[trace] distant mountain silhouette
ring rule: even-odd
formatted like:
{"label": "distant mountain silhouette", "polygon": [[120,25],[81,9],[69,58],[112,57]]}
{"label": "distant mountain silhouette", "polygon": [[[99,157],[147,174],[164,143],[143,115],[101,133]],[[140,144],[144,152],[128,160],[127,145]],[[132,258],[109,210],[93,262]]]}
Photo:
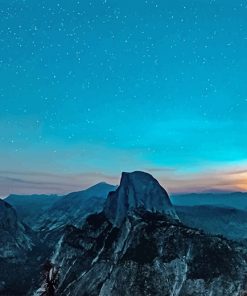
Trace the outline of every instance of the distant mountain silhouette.
{"label": "distant mountain silhouette", "polygon": [[247,209],[247,193],[243,192],[234,192],[228,193],[230,192],[226,193],[194,193],[177,195],[173,195],[172,194],[171,199],[174,205],[183,206],[189,206],[208,205],[212,205],[222,207],[228,207],[243,210]]}
{"label": "distant mountain silhouette", "polygon": [[3,199],[10,204],[15,208],[18,213],[19,218],[24,222],[30,225],[33,225],[39,216],[55,203],[57,201],[61,198],[61,196],[55,195],[36,194],[30,195],[21,195],[12,194],[7,197],[8,198]]}
{"label": "distant mountain silhouette", "polygon": [[239,240],[243,240],[247,239],[247,211],[234,208],[214,206],[214,205],[202,205],[198,206],[175,206],[176,210],[179,217],[183,223],[191,227],[195,227],[203,230],[208,233],[215,234],[219,234],[224,236],[230,239]]}
{"label": "distant mountain silhouette", "polygon": [[88,214],[96,212],[101,211],[104,203],[109,192],[116,189],[116,186],[101,182],[87,189],[77,192],[70,193],[60,198],[47,209],[39,218],[36,222],[34,226],[36,230],[40,229],[45,230],[52,230],[58,228],[67,224],[71,224],[77,226],[81,225]]}

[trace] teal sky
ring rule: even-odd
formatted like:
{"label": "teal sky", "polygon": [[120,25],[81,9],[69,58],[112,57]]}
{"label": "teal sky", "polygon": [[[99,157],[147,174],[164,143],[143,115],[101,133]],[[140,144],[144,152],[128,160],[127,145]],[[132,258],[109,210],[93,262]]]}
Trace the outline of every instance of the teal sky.
{"label": "teal sky", "polygon": [[41,0],[0,0],[0,197],[12,193],[32,193],[53,192],[62,193],[80,189],[99,181],[118,182],[120,171],[145,170],[151,172],[170,191],[247,190],[247,75],[247,1],[239,0],[135,0],[55,1]]}

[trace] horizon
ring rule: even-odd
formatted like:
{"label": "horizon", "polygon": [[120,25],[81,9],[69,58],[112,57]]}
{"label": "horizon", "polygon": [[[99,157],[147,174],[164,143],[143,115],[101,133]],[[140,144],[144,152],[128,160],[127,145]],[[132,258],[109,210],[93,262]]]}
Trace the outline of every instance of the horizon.
{"label": "horizon", "polygon": [[247,66],[247,28],[246,7],[241,0],[230,1],[146,0],[117,2],[112,0],[88,1],[43,1],[38,3],[31,1],[10,1],[1,2],[0,35],[0,75],[1,79],[0,94],[0,196],[6,196],[12,193],[63,193],[81,189],[103,180],[109,183],[116,183],[122,171],[142,170],[150,173],[170,192],[231,191],[247,191],[247,120],[247,81],[245,73]]}
{"label": "horizon", "polygon": [[[120,183],[120,177],[119,182],[115,183],[110,183],[106,181],[101,181],[87,185],[84,187],[79,187],[75,189],[74,191],[72,187],[70,191],[60,192],[51,192],[47,191],[43,192],[25,192],[17,193],[13,192],[6,195],[0,195],[0,199],[4,199],[12,195],[20,196],[19,195],[27,196],[38,195],[36,196],[46,195],[50,195],[65,196],[71,193],[83,191],[91,188],[92,187],[102,184],[105,184],[118,187]],[[160,183],[158,179],[157,180],[164,189],[168,192],[169,196],[186,195],[200,194],[198,195],[209,194],[220,195],[222,194],[247,193],[247,191],[235,190],[229,190],[213,189],[209,189],[194,191],[182,191],[184,190],[178,191],[169,191],[167,187],[161,183]]]}

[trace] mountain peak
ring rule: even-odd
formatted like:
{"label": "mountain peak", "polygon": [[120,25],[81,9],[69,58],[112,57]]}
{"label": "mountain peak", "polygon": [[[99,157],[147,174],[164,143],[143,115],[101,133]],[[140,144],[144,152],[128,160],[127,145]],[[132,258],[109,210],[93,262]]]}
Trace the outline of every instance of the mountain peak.
{"label": "mountain peak", "polygon": [[177,220],[177,216],[166,191],[153,176],[147,173],[140,171],[135,171],[131,173],[123,172],[121,178],[120,185],[115,192],[110,192],[105,205],[104,212],[107,218],[116,226],[120,226],[128,214],[139,208],[143,208],[148,211],[157,212],[168,215]]}
{"label": "mountain peak", "polygon": [[99,196],[97,197],[107,196],[110,191],[114,191],[116,188],[116,186],[109,184],[105,182],[100,182],[82,191],[87,196],[91,198],[93,196]]}
{"label": "mountain peak", "polygon": [[86,189],[87,190],[93,190],[97,189],[101,190],[102,189],[106,189],[108,190],[112,188],[112,189],[116,188],[116,186],[108,183],[106,182],[101,182],[97,183]]}

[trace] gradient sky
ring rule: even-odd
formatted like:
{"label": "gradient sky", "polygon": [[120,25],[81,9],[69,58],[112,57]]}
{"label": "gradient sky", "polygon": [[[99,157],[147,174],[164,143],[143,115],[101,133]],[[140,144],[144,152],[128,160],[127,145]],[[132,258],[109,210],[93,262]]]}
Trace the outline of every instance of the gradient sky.
{"label": "gradient sky", "polygon": [[171,192],[216,190],[247,190],[247,36],[247,1],[234,0],[118,0],[71,1],[65,0],[0,0],[0,197],[12,193],[62,193],[81,189],[99,181],[118,182],[121,171],[146,170],[153,174]]}

